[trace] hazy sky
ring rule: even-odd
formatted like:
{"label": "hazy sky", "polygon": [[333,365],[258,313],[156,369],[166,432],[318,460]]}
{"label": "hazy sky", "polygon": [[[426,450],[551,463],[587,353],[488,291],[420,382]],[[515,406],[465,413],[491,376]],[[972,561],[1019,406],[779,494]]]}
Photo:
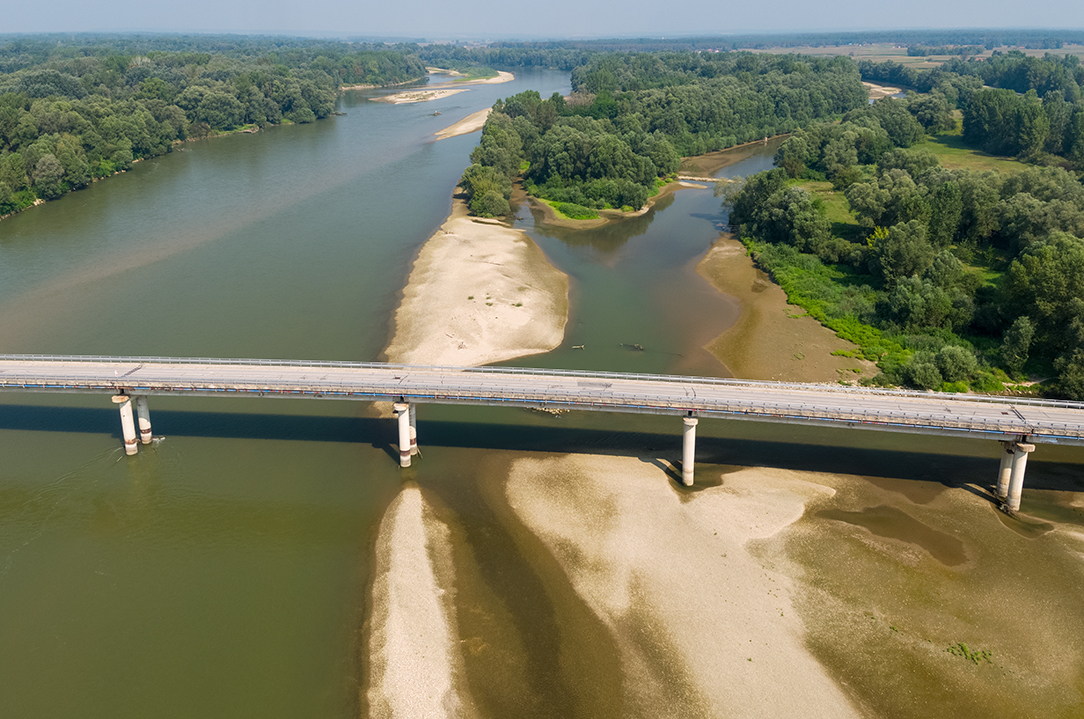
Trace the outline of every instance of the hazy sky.
{"label": "hazy sky", "polygon": [[863,0],[682,0],[676,3],[657,0],[553,0],[529,3],[522,0],[471,0],[467,2],[440,2],[436,0],[364,1],[335,0],[242,2],[215,0],[180,0],[176,2],[148,2],[144,0],[38,0],[14,12],[15,0],[0,0],[9,10],[0,13],[0,32],[114,31],[278,33],[294,35],[357,35],[441,39],[462,38],[598,37],[699,35],[756,31],[804,31],[862,29],[970,27],[1041,27],[1084,28],[1084,3],[1080,0],[955,0],[904,0],[898,3]]}

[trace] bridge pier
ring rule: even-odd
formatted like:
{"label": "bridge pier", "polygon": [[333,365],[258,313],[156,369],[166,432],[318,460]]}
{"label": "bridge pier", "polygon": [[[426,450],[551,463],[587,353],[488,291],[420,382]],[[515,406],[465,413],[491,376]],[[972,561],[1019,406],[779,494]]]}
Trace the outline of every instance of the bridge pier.
{"label": "bridge pier", "polygon": [[122,433],[126,455],[135,455],[138,450],[135,426],[130,398],[128,395],[119,394],[112,397],[112,401],[119,406],[122,429]]}
{"label": "bridge pier", "polygon": [[1033,452],[1036,447],[1032,444],[1019,442],[1013,444],[1012,450],[1013,456],[1010,481],[1007,498],[1002,507],[1010,513],[1019,511],[1026,467],[1029,453]]}
{"label": "bridge pier", "polygon": [[408,403],[409,423],[410,454],[413,456],[418,454],[416,421],[416,403]]}
{"label": "bridge pier", "polygon": [[682,482],[684,486],[692,486],[694,482],[696,427],[698,423],[698,419],[692,415],[683,417],[683,437]]}
{"label": "bridge pier", "polygon": [[400,466],[405,469],[411,465],[410,409],[410,405],[406,403],[394,403],[393,408],[397,417],[398,425],[398,429],[400,461]]}
{"label": "bridge pier", "polygon": [[152,440],[152,432],[147,396],[135,396],[135,407],[139,431],[140,440],[142,444],[149,444]]}
{"label": "bridge pier", "polygon": [[1001,456],[999,471],[995,494],[997,499],[1004,502],[1008,495],[1013,462],[1014,458],[1013,447],[1015,443],[1011,442],[1001,442],[1003,449]]}

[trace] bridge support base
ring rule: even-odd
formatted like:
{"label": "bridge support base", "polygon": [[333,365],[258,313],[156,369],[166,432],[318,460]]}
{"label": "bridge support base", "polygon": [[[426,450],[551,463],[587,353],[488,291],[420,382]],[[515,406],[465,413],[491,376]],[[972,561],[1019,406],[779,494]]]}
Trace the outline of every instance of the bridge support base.
{"label": "bridge support base", "polygon": [[135,407],[139,432],[140,442],[146,445],[152,441],[152,432],[147,396],[135,396]]}
{"label": "bridge support base", "polygon": [[1001,442],[1003,449],[1001,455],[1001,459],[999,469],[998,479],[996,484],[995,495],[998,500],[1004,502],[1008,495],[1010,481],[1014,457],[1013,448],[1015,443],[1011,442]]}
{"label": "bridge support base", "polygon": [[399,442],[400,464],[402,468],[410,467],[411,461],[410,414],[410,405],[406,403],[394,403],[393,408],[397,417]]}
{"label": "bridge support base", "polygon": [[1019,442],[1012,445],[1012,451],[1013,455],[1010,480],[1007,498],[1002,508],[1009,513],[1017,512],[1020,508],[1022,491],[1026,467],[1029,453],[1034,452],[1035,445]]}
{"label": "bridge support base", "polygon": [[112,397],[112,401],[119,406],[123,438],[125,451],[127,455],[135,455],[138,450],[133,412],[130,397],[126,395],[120,394]]}
{"label": "bridge support base", "polygon": [[682,467],[682,482],[684,486],[692,486],[694,482],[696,428],[698,421],[697,417],[688,416],[683,418],[683,444]]}

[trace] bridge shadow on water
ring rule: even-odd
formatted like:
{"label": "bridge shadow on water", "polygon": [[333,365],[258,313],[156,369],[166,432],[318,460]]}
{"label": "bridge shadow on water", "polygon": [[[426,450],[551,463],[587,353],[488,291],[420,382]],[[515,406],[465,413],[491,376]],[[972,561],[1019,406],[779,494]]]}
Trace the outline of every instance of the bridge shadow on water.
{"label": "bridge shadow on water", "polygon": [[[982,494],[968,484],[988,486],[995,480],[999,461],[993,446],[988,456],[829,445],[831,435],[842,430],[824,430],[825,444],[809,444],[759,439],[699,436],[697,440],[697,464],[752,466],[936,482]],[[674,480],[679,478],[674,469],[681,456],[681,432],[659,433],[610,429],[469,422],[428,419],[419,423],[419,443],[422,448],[439,447],[531,452],[614,454],[640,457],[658,467]],[[398,460],[396,427],[393,419],[310,415],[158,410],[151,413],[156,435],[261,440],[332,442],[366,444],[388,455],[390,461]],[[109,434],[121,440],[116,409],[0,404],[0,430],[11,430]],[[1084,464],[1043,460],[1041,452],[1036,452],[1028,466],[1027,488],[1084,492]],[[921,447],[921,438],[902,434],[901,443]],[[702,487],[714,482],[698,480]]]}

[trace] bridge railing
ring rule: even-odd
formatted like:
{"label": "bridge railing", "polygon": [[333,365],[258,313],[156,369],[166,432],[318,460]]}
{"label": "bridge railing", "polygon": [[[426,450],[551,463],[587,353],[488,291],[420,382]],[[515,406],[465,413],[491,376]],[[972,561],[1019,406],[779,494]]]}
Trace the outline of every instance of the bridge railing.
{"label": "bridge railing", "polygon": [[215,365],[225,366],[300,367],[346,369],[383,369],[400,370],[406,373],[416,371],[571,377],[583,379],[660,381],[705,386],[725,386],[876,395],[905,398],[909,397],[925,399],[941,397],[948,401],[1021,405],[1070,409],[1084,409],[1084,402],[990,395],[944,393],[824,384],[799,383],[741,379],[601,371],[485,366],[408,365],[404,364],[321,360],[197,358],[83,355],[1,354],[0,361],[85,363],[89,362],[150,364]]}
{"label": "bridge railing", "polygon": [[10,388],[14,382],[26,388],[60,389],[67,388],[114,390],[120,388],[182,394],[189,392],[218,392],[240,396],[259,393],[281,396],[313,395],[367,397],[374,399],[404,396],[414,401],[456,401],[592,409],[624,408],[651,411],[682,412],[689,410],[707,414],[743,415],[747,417],[771,417],[898,426],[954,429],[962,431],[1038,435],[1079,439],[1084,436],[1080,424],[1031,419],[1024,422],[977,416],[960,417],[938,416],[913,410],[880,408],[873,409],[843,408],[826,403],[807,402],[797,403],[758,399],[745,401],[740,398],[680,397],[649,393],[581,388],[575,393],[550,388],[534,391],[515,385],[495,386],[484,392],[479,386],[443,381],[436,384],[404,385],[307,379],[304,383],[282,382],[238,381],[222,386],[193,383],[191,377],[158,377],[150,384],[111,378],[62,381],[55,376],[5,375],[2,382]]}

